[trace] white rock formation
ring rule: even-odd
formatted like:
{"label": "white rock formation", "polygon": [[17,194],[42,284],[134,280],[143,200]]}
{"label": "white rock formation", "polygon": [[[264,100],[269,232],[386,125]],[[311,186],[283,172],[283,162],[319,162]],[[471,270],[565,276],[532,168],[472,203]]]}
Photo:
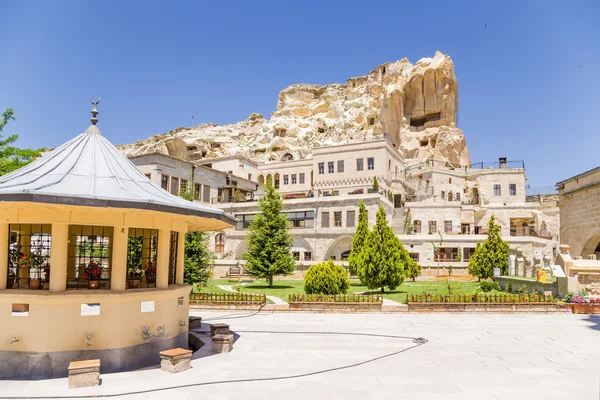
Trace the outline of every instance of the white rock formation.
{"label": "white rock formation", "polygon": [[351,78],[344,84],[317,85],[303,84],[292,85],[280,92],[276,110],[268,120],[259,114],[251,114],[247,120],[228,125],[204,124],[191,128],[179,128],[162,135],[155,135],[134,144],[118,146],[126,156],[157,152],[188,160],[234,155],[241,155],[262,162],[277,161],[291,155],[294,159],[311,157],[312,149],[318,146],[351,143],[387,137],[395,146],[403,151],[408,164],[426,158],[464,165],[471,163],[463,132],[455,126],[458,103],[458,87],[451,58],[437,51],[434,57],[421,59],[414,66],[406,59],[378,66],[366,76]]}

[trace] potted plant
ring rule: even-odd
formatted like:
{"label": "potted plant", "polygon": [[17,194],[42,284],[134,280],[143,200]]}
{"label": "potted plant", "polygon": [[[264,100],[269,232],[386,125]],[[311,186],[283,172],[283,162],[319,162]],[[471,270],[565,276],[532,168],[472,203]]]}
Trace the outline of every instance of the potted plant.
{"label": "potted plant", "polygon": [[46,263],[44,267],[45,278],[45,282],[48,283],[50,282],[50,264],[48,263]]}
{"label": "potted plant", "polygon": [[102,269],[100,265],[94,260],[90,260],[86,267],[86,279],[88,279],[88,289],[99,289],[100,285],[100,281],[102,273]]}
{"label": "potted plant", "polygon": [[149,261],[146,267],[146,279],[148,284],[154,284],[156,281],[156,265],[153,261]]}
{"label": "potted plant", "polygon": [[143,269],[138,267],[129,267],[127,273],[127,280],[128,288],[133,289],[139,288],[141,279],[144,273]]}
{"label": "potted plant", "polygon": [[595,298],[583,297],[579,295],[574,295],[569,301],[573,306],[573,314],[600,314],[600,298]]}

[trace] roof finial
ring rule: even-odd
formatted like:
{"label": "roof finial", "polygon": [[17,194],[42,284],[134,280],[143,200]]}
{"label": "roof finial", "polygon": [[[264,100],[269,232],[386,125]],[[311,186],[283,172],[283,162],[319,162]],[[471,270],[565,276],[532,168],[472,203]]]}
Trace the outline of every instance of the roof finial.
{"label": "roof finial", "polygon": [[96,101],[93,97],[91,100],[91,102],[94,106],[92,111],[91,112],[93,116],[91,119],[92,125],[96,125],[98,121],[97,116],[98,113],[96,105],[100,103],[100,98],[99,96],[97,100]]}

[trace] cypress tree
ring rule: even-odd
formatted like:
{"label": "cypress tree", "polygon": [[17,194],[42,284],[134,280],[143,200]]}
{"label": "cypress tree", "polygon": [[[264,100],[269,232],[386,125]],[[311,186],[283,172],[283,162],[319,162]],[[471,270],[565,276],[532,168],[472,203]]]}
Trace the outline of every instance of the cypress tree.
{"label": "cypress tree", "polygon": [[372,232],[369,233],[364,249],[361,253],[361,258],[359,265],[358,275],[362,284],[366,285],[370,290],[380,288],[383,294],[385,286],[392,290],[399,286],[403,282],[406,271],[408,255],[401,242],[388,225],[384,208],[381,206],[377,213],[375,225]]}
{"label": "cypress tree", "polygon": [[278,193],[273,186],[272,182],[269,178],[266,185],[266,195],[259,200],[261,211],[252,221],[249,227],[248,242],[248,249],[243,258],[247,261],[245,267],[246,271],[253,276],[260,279],[267,279],[270,288],[273,286],[273,277],[277,275],[289,275],[293,273],[295,266],[291,251],[293,241],[289,233],[289,222],[286,215],[282,213],[283,203]]}
{"label": "cypress tree", "polygon": [[416,277],[420,276],[422,268],[420,264],[415,261],[409,256],[407,259],[407,268],[406,273],[407,277],[412,278],[413,282],[416,280]]}
{"label": "cypress tree", "polygon": [[348,259],[350,275],[357,276],[360,268],[360,263],[361,259],[360,255],[363,250],[367,238],[369,234],[368,219],[367,211],[363,201],[361,200],[359,207],[358,222],[357,228],[353,238],[351,252]]}
{"label": "cypress tree", "polygon": [[507,242],[503,241],[500,234],[501,226],[495,220],[494,214],[488,222],[488,236],[483,243],[478,243],[474,254],[469,263],[469,272],[480,279],[486,279],[492,277],[494,268],[500,268],[501,274],[504,275],[508,273],[508,264],[509,246]]}
{"label": "cypress tree", "polygon": [[374,192],[378,192],[379,190],[379,185],[378,180],[376,176],[374,176],[372,185],[372,189]]}

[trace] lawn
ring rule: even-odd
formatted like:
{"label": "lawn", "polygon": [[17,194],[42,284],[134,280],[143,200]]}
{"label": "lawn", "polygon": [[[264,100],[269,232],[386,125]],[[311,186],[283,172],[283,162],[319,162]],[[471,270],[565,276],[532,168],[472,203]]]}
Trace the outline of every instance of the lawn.
{"label": "lawn", "polygon": [[[303,280],[274,280],[273,288],[269,288],[265,280],[257,280],[247,285],[242,286],[240,291],[243,293],[263,293],[267,295],[275,296],[287,302],[289,294],[300,294],[304,293]],[[449,294],[446,280],[437,282],[434,281],[406,281],[393,291],[386,290],[383,297],[406,304],[407,294],[420,294],[424,293],[437,294]],[[472,293],[478,288],[479,282],[472,282],[457,281],[451,282],[452,294],[467,294]],[[380,294],[380,290],[369,291],[357,281],[351,281],[351,285],[349,289],[348,293],[355,293],[362,292],[376,294]],[[229,285],[235,287],[236,282],[229,282],[223,279],[212,279],[207,289],[212,286],[219,292],[213,291],[215,293],[219,293],[224,292],[216,285]],[[490,294],[496,293],[493,290]],[[212,292],[208,290],[205,292]]]}

